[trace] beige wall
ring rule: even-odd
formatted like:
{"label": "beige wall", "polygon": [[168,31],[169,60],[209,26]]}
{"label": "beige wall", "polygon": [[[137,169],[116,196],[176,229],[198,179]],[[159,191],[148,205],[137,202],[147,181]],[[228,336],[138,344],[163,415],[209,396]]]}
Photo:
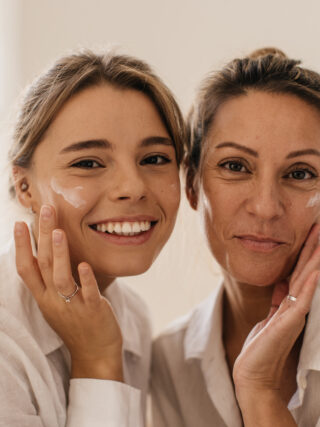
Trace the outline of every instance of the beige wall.
{"label": "beige wall", "polygon": [[[196,86],[207,71],[223,64],[226,60],[265,45],[274,45],[280,47],[292,57],[301,58],[307,66],[320,70],[320,59],[318,45],[320,38],[319,14],[320,5],[319,1],[271,0],[264,2],[253,0],[160,0],[111,1],[104,0],[0,0],[0,90],[1,148],[0,164],[4,169],[13,102],[22,87],[28,82],[54,58],[72,48],[81,46],[102,47],[110,44],[120,47],[120,51],[140,56],[152,64],[156,70],[173,90],[185,111],[189,108]],[[151,270],[142,276],[127,280],[147,302],[154,317],[154,328],[156,333],[178,315],[183,314],[208,294],[220,280],[219,270],[208,253],[197,216],[183,200],[176,229],[170,241]],[[5,241],[11,234],[11,225],[15,217],[6,202],[0,204],[0,238]],[[0,200],[6,200],[6,175],[0,171]]]}

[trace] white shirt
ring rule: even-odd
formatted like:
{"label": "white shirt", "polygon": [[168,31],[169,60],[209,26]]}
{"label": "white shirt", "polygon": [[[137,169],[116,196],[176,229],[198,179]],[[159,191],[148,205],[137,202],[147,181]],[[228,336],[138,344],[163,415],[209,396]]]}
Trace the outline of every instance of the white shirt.
{"label": "white shirt", "polygon": [[[154,427],[239,427],[243,426],[239,408],[237,404],[225,354],[222,337],[223,286],[220,287],[188,315],[174,322],[154,343],[152,369],[152,381],[151,385]],[[297,371],[297,381],[298,389],[291,399],[288,406],[299,427],[320,427],[320,289],[318,288],[314,297],[306,328]]]}
{"label": "white shirt", "polygon": [[117,280],[108,287],[104,295],[110,301],[118,320],[123,336],[123,355],[125,384],[113,381],[94,379],[69,379],[70,365],[69,353],[62,341],[44,319],[33,297],[16,272],[14,245],[12,241],[0,254],[0,426],[23,427],[138,427],[143,425],[142,414],[145,409],[149,375],[151,344],[151,330],[148,312],[139,297],[121,282]]}

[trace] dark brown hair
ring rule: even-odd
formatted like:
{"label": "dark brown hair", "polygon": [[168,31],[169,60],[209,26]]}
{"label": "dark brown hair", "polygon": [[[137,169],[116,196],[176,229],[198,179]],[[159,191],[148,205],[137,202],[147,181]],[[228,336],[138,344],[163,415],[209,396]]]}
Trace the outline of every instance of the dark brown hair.
{"label": "dark brown hair", "polygon": [[295,95],[320,110],[320,74],[300,66],[301,61],[290,59],[281,51],[275,48],[264,48],[255,51],[250,55],[241,59],[235,59],[226,65],[222,70],[211,73],[202,83],[195,103],[188,117],[187,124],[187,143],[185,163],[187,175],[187,187],[191,185],[199,169],[207,135],[213,124],[218,109],[227,101],[238,96],[245,95],[250,91],[256,90],[274,93]]}

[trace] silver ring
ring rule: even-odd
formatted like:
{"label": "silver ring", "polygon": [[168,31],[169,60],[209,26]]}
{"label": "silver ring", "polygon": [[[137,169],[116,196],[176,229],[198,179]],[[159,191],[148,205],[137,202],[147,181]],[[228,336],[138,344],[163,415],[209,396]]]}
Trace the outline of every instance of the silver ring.
{"label": "silver ring", "polygon": [[288,294],[287,297],[287,299],[294,302],[297,301],[297,298],[293,296]]}
{"label": "silver ring", "polygon": [[57,291],[59,296],[63,298],[64,299],[66,303],[70,303],[71,299],[76,295],[79,290],[79,286],[74,281],[75,285],[75,290],[72,292],[73,293],[67,296],[58,291]]}

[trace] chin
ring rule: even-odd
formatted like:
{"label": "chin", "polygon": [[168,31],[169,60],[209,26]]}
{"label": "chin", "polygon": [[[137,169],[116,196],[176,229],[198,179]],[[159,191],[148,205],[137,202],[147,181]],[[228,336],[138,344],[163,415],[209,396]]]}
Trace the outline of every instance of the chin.
{"label": "chin", "polygon": [[128,258],[125,262],[121,262],[113,263],[108,265],[104,265],[103,271],[100,272],[100,274],[111,277],[119,277],[134,276],[139,275],[145,273],[149,269],[151,265],[153,260],[135,260],[128,260]]}
{"label": "chin", "polygon": [[226,274],[230,276],[235,280],[240,283],[245,283],[252,286],[263,287],[267,287],[284,280],[287,278],[289,273],[283,268],[275,268],[275,266],[272,268],[265,268],[268,266],[262,266],[260,269],[258,265],[253,268],[244,269],[242,268],[231,268]]}

